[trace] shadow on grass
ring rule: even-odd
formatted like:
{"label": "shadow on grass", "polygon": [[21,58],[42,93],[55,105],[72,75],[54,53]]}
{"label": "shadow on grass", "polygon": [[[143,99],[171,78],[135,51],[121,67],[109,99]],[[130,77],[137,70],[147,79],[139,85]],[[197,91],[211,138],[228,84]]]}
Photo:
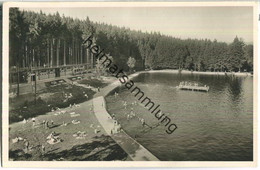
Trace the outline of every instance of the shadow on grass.
{"label": "shadow on grass", "polygon": [[55,125],[50,125],[49,128],[50,129],[58,127],[62,125],[63,124],[57,124]]}
{"label": "shadow on grass", "polygon": [[[47,88],[38,92],[38,95],[46,93],[53,93],[48,99],[44,100],[39,97],[36,101],[36,105],[33,97],[29,97],[32,99],[30,100],[25,96],[31,96],[31,94],[25,94],[23,98],[19,97],[13,99],[10,103],[13,109],[9,111],[9,123],[13,123],[16,122],[21,121],[25,118],[26,119],[50,112],[52,108],[58,107],[59,108],[63,108],[67,107],[71,104],[76,104],[84,102],[89,100],[92,99],[95,92],[90,89],[85,88],[67,84],[61,84],[61,85],[54,87]],[[71,93],[73,97],[68,99],[67,101],[63,101],[67,98],[65,98],[65,94],[69,94]],[[87,94],[89,98],[87,98],[83,95]]]}
{"label": "shadow on grass", "polygon": [[14,160],[26,161],[27,160],[31,158],[32,156],[31,154],[25,153],[22,149],[18,149],[16,150],[10,150],[9,153],[9,158],[13,159]]}
{"label": "shadow on grass", "polygon": [[35,154],[32,152],[31,154],[27,154],[22,150],[9,151],[10,158],[14,160],[15,161],[49,161],[60,161],[58,160],[65,161],[103,161],[126,160],[128,156],[120,146],[115,143],[113,139],[109,136],[101,135],[102,136],[92,138],[92,141],[88,143],[73,146],[72,148],[58,152],[57,150],[53,150],[49,151],[43,156],[42,157],[41,153]]}
{"label": "shadow on grass", "polygon": [[93,142],[80,145],[73,146],[71,149],[65,150],[57,153],[55,152],[45,154],[44,159],[49,161],[54,160],[75,161],[103,161],[122,160],[126,160],[127,158],[127,154],[115,143],[111,137],[102,135],[103,136],[97,137],[95,138]]}

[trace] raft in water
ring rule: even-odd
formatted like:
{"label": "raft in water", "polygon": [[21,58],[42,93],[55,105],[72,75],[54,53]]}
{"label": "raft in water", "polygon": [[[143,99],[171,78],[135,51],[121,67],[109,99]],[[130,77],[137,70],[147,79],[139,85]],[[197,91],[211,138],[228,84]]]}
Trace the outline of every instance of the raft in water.
{"label": "raft in water", "polygon": [[209,90],[209,86],[204,85],[206,86],[198,86],[198,84],[193,85],[185,83],[183,83],[181,82],[179,86],[177,86],[178,89],[183,90],[199,91],[201,91],[208,92]]}

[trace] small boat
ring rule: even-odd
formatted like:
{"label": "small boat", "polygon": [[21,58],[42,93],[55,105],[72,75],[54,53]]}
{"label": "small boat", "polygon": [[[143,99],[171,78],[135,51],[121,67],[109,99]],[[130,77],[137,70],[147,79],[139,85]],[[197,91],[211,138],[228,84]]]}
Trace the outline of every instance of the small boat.
{"label": "small boat", "polygon": [[209,90],[209,86],[205,85],[203,86],[199,86],[198,83],[194,83],[194,84],[186,82],[180,82],[179,86],[175,87],[181,90],[186,90],[197,91],[201,91],[208,92]]}

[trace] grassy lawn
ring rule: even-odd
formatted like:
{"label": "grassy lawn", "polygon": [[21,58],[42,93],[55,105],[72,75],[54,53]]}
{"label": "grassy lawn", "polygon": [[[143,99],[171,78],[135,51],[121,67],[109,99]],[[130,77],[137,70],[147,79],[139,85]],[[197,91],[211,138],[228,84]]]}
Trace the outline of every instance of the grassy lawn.
{"label": "grassy lawn", "polygon": [[[47,88],[38,91],[36,105],[34,99],[34,94],[24,94],[10,100],[9,123],[9,159],[15,161],[19,160],[34,161],[101,161],[122,160],[126,160],[130,161],[131,159],[111,137],[106,135],[106,133],[91,110],[92,106],[92,101],[87,101],[92,99],[95,92],[90,89],[79,86],[75,84],[62,83],[57,85],[46,85]],[[93,87],[103,87],[108,84],[98,79],[92,79],[90,80],[79,80],[82,82],[88,84]],[[51,132],[57,133],[62,141],[56,144],[51,144],[47,143],[47,136],[49,136]],[[23,140],[13,143],[13,139],[17,137],[25,139],[29,142],[30,151],[26,153],[25,146],[25,141]],[[55,122],[49,128],[45,129],[42,123],[44,120],[50,122]],[[83,132],[87,135],[79,139],[73,135],[79,131]],[[33,126],[31,117],[35,117],[36,121],[36,126]],[[78,124],[73,124],[71,120],[77,120],[81,122]],[[70,113],[75,112],[76,117],[72,117]],[[43,156],[42,145],[45,147],[45,152]],[[59,110],[50,111],[57,107],[61,109]],[[25,118],[28,122],[24,123],[21,121]],[[71,97],[66,100],[66,95]],[[62,126],[64,122],[67,126]],[[96,130],[100,131],[97,133],[94,131]],[[62,110],[64,114],[60,114]],[[73,106],[75,102],[76,106]],[[67,107],[71,105],[73,107]],[[86,93],[88,97],[85,96]]]}
{"label": "grassy lawn", "polygon": [[[26,119],[39,115],[44,114],[47,112],[51,111],[52,108],[57,107],[61,108],[68,107],[70,104],[79,103],[86,101],[93,98],[94,93],[92,90],[81,87],[79,87],[75,85],[66,84],[62,84],[53,87],[49,87],[37,92],[36,102],[35,104],[34,98],[35,100],[34,94],[25,94],[10,100],[9,122],[11,123],[23,120],[24,118]],[[65,100],[65,94],[69,95],[71,93],[72,97],[67,100]],[[83,95],[87,94],[88,98]]]}
{"label": "grassy lawn", "polygon": [[96,79],[86,79],[78,81],[79,84],[83,84],[92,86],[93,87],[98,88],[98,87],[102,88],[108,85],[108,83],[106,83],[100,80]]}
{"label": "grassy lawn", "polygon": [[[63,114],[55,114],[59,111],[50,112],[46,114],[35,117],[36,119],[36,126],[32,127],[32,122],[29,118],[29,122],[25,123],[20,122],[11,124],[9,134],[9,151],[10,159],[14,160],[41,161],[50,161],[54,160],[69,161],[96,161],[125,160],[129,159],[128,155],[117,145],[111,137],[107,136],[104,130],[96,118],[94,114],[90,109],[92,106],[92,101],[81,103],[78,107],[66,108],[60,110],[63,111],[67,111]],[[48,143],[46,139],[51,132],[58,134],[62,142],[53,145]],[[11,141],[16,137],[20,137],[29,141],[29,147],[32,149],[27,153],[24,151],[25,147],[25,142],[21,141],[14,143]],[[49,121],[53,120],[54,124],[47,129],[44,128],[42,123],[45,120]],[[78,139],[72,135],[79,131],[87,133],[85,137]],[[75,117],[71,117],[71,112],[75,112],[79,116]],[[73,124],[71,120],[79,120],[80,124]],[[43,144],[46,148],[44,156],[41,148]],[[66,126],[62,126],[63,122],[68,124]],[[95,129],[99,130],[99,132],[95,134]]]}

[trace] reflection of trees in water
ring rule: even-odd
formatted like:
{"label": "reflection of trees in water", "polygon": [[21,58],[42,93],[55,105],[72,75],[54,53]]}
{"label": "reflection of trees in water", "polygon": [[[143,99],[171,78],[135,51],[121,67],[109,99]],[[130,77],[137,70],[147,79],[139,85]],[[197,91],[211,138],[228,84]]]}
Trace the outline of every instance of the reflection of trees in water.
{"label": "reflection of trees in water", "polygon": [[187,77],[187,80],[193,80],[194,82],[199,83],[200,86],[202,86],[206,85],[210,87],[210,91],[214,93],[216,93],[217,92],[218,94],[223,91],[225,91],[226,86],[227,88],[228,82],[227,77],[223,76],[213,75],[197,75],[195,74],[191,77]]}
{"label": "reflection of trees in water", "polygon": [[182,81],[185,81],[193,83],[199,83],[200,87],[206,85],[210,87],[210,92],[212,92],[216,94],[225,94],[230,97],[231,102],[236,102],[236,103],[240,100],[241,96],[241,94],[243,91],[241,85],[242,85],[242,81],[241,77],[228,76],[216,75],[210,75],[188,74],[176,74],[158,73],[155,73],[151,74],[142,74],[135,78],[134,81],[136,83],[142,83],[144,82],[150,84],[156,83],[170,85],[175,87],[177,85]]}
{"label": "reflection of trees in water", "polygon": [[233,100],[236,104],[238,100],[239,102],[241,95],[242,91],[241,86],[242,82],[241,78],[235,77],[230,77],[229,80],[229,89],[228,89],[230,94],[231,100],[232,102]]}
{"label": "reflection of trees in water", "polygon": [[150,80],[152,76],[152,74],[146,73],[141,73],[141,74],[136,77],[135,77],[132,79],[134,83],[135,82],[145,82]]}

